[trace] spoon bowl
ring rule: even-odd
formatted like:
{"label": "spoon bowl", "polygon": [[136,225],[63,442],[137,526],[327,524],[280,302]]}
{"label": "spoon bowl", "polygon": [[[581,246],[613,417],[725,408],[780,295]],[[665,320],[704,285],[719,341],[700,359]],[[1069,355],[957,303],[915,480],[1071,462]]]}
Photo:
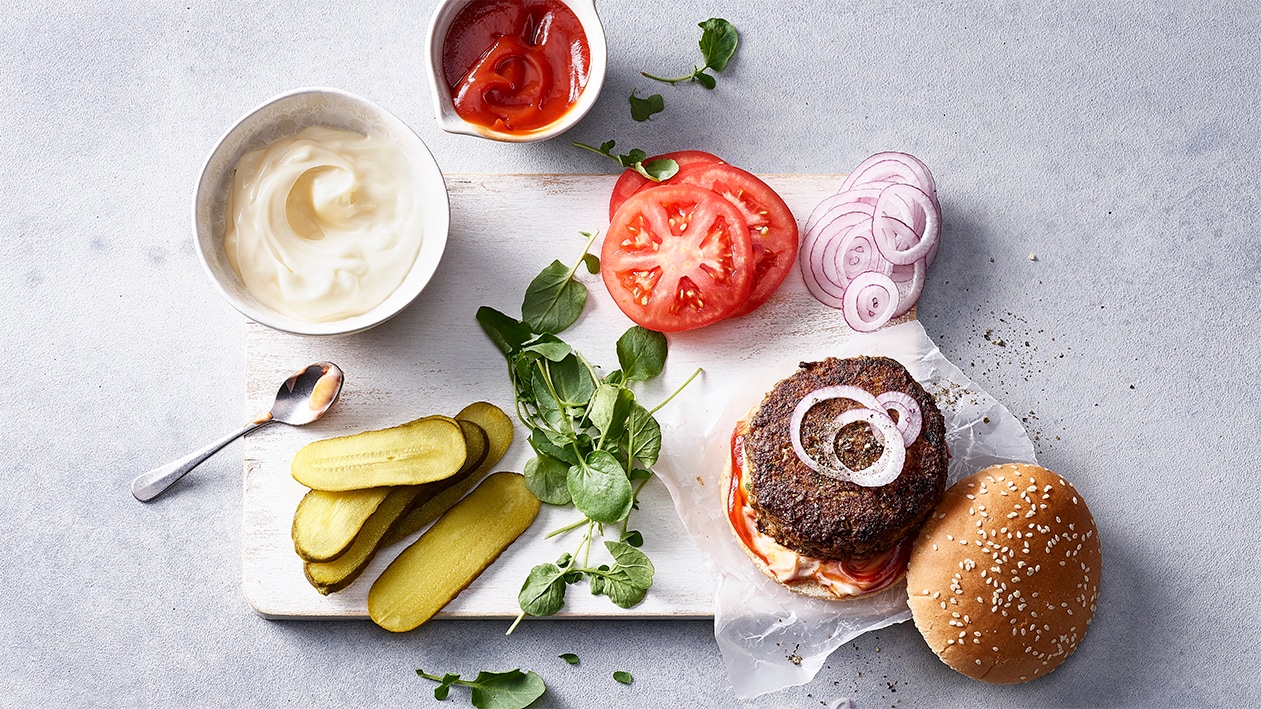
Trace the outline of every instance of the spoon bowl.
{"label": "spoon bowl", "polygon": [[281,385],[270,410],[241,429],[232,433],[185,457],[138,476],[132,483],[132,494],[139,501],[148,502],[161,494],[187,473],[232,441],[260,427],[276,422],[297,426],[308,424],[322,417],[338,399],[344,382],[344,374],[338,366],[330,362],[317,362],[294,374]]}

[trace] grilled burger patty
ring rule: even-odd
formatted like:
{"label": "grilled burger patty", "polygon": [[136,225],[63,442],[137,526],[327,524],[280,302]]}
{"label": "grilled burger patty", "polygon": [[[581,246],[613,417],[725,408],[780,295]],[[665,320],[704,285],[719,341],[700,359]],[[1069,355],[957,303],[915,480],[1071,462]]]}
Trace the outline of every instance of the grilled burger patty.
{"label": "grilled burger patty", "polygon": [[[846,359],[829,358],[821,362],[802,363],[796,373],[778,383],[766,396],[751,420],[745,450],[751,472],[746,478],[750,503],[758,514],[757,529],[798,553],[829,559],[859,559],[884,551],[917,529],[942,498],[946,485],[948,457],[943,417],[931,397],[900,363],[885,357],[862,357]],[[828,477],[809,468],[795,453],[790,438],[790,422],[796,405],[811,392],[835,385],[852,385],[877,396],[892,391],[906,392],[918,403],[922,416],[921,433],[907,450],[904,468],[896,480],[881,487],[867,487]],[[852,470],[874,463],[884,448],[865,422],[846,425],[835,438],[836,455]],[[862,405],[848,399],[828,399],[812,407],[802,422],[803,446],[817,460],[819,447],[825,444],[821,432],[839,413]]]}

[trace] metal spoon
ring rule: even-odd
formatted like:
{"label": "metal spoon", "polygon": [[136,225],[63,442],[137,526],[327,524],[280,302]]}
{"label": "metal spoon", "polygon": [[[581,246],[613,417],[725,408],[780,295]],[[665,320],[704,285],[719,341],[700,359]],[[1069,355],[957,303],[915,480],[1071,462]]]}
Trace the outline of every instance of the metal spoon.
{"label": "metal spoon", "polygon": [[140,501],[147,502],[157,497],[187,473],[232,441],[258,428],[277,421],[296,426],[308,424],[320,418],[337,401],[344,379],[341,369],[331,362],[317,362],[288,378],[279,389],[270,411],[239,430],[226,436],[187,456],[139,476],[132,483],[132,494]]}

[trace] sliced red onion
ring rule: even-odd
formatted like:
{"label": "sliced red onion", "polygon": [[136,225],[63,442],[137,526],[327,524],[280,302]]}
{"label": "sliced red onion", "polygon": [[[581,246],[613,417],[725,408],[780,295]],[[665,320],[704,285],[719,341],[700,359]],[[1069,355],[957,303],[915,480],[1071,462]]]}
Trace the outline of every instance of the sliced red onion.
{"label": "sliced red onion", "polygon": [[879,328],[890,320],[899,307],[900,299],[897,286],[889,276],[879,272],[869,271],[860,274],[849,282],[845,288],[842,305],[842,311],[848,325],[857,332],[869,332]]}
{"label": "sliced red onion", "polygon": [[809,217],[802,234],[799,264],[805,284],[814,297],[829,306],[842,310],[851,329],[869,333],[913,308],[924,287],[926,269],[935,257],[940,244],[941,222],[932,175],[920,160],[903,153],[880,153],[862,162],[845,181],[840,192],[821,201]]}
{"label": "sliced red onion", "polygon": [[836,454],[834,445],[825,446],[823,463],[814,469],[821,474],[834,479],[852,482],[865,487],[876,487],[886,485],[896,480],[902,471],[905,461],[905,448],[901,443],[901,434],[896,425],[884,410],[870,408],[854,408],[846,411],[837,416],[824,430],[825,439],[834,442],[841,429],[850,424],[863,421],[868,423],[881,442],[883,450],[879,458],[869,466],[855,471],[845,465]]}
{"label": "sliced red onion", "polygon": [[806,223],[804,231],[808,232],[843,214],[854,211],[863,211],[871,215],[883,189],[897,183],[887,182],[866,184],[855,189],[837,193],[823,199],[811,214]]}
{"label": "sliced red onion", "polygon": [[[907,265],[924,258],[938,241],[940,234],[940,221],[938,208],[924,191],[912,185],[892,185],[883,190],[874,210],[872,231],[883,256],[895,265]],[[911,226],[915,221],[896,218],[895,214],[905,214],[907,205],[921,209],[924,216],[924,225],[921,232]],[[895,202],[902,202],[895,207]]]}
{"label": "sliced red onion", "polygon": [[892,409],[898,412],[898,418],[896,424],[897,428],[901,434],[904,447],[909,448],[920,435],[922,424],[922,413],[917,401],[908,394],[900,391],[890,391],[875,397],[884,411]]}
{"label": "sliced red onion", "polygon": [[935,182],[927,166],[917,158],[908,154],[899,152],[882,152],[871,156],[859,164],[847,177],[839,190],[843,192],[861,184],[882,181],[896,182],[915,185],[930,195],[936,195]]}
{"label": "sliced red onion", "polygon": [[915,262],[913,266],[912,275],[909,281],[909,286],[904,292],[900,290],[900,302],[890,319],[899,318],[909,311],[916,303],[923,289],[925,283],[927,266],[925,260]]}

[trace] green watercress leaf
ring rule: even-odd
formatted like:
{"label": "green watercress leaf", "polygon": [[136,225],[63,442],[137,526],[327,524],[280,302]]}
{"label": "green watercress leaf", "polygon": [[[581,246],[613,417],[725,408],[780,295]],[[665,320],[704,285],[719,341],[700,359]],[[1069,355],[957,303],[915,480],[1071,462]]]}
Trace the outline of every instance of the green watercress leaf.
{"label": "green watercress leaf", "polygon": [[634,681],[631,673],[623,671],[615,671],[612,676],[617,682],[628,685]]}
{"label": "green watercress leaf", "polygon": [[717,18],[710,18],[698,24],[703,31],[699,44],[702,55],[705,61],[705,66],[719,72],[724,70],[737,49],[738,43],[738,33],[735,27],[725,19]]}
{"label": "green watercress leaf", "polygon": [[616,441],[622,436],[625,429],[630,408],[634,401],[634,394],[629,390],[619,386],[602,383],[595,391],[588,409],[588,418],[601,432],[604,438],[611,441]]}
{"label": "green watercress leaf", "polygon": [[617,341],[616,350],[619,363],[626,379],[643,381],[656,376],[662,372],[668,352],[668,344],[665,335],[636,325],[628,329]]}
{"label": "green watercress leaf", "polygon": [[522,305],[522,319],[536,333],[560,333],[574,323],[581,314],[587,299],[587,290],[585,285],[573,279],[573,269],[556,260],[543,269],[528,286]]}
{"label": "green watercress leaf", "polygon": [[577,665],[581,662],[579,656],[573,653],[564,653],[558,656],[558,657],[563,660],[568,664],[573,665]]}
{"label": "green watercress leaf", "polygon": [[694,80],[708,90],[713,90],[716,86],[716,79],[710,75],[702,71],[693,76]]}
{"label": "green watercress leaf", "polygon": [[554,505],[568,504],[571,500],[567,485],[569,464],[545,454],[540,454],[525,463],[523,472],[527,488],[542,502]]}
{"label": "green watercress leaf", "polygon": [[652,586],[655,568],[646,554],[628,543],[612,541],[605,541],[605,546],[617,563],[612,567],[614,572],[622,572],[629,581],[635,585],[646,589]]}
{"label": "green watercress leaf", "polygon": [[633,547],[637,548],[642,547],[644,540],[641,532],[637,530],[630,530],[622,536],[621,541]]}
{"label": "green watercress leaf", "polygon": [[546,455],[571,465],[577,465],[579,458],[570,447],[570,443],[576,441],[572,435],[567,436],[542,429],[536,429],[530,436],[529,443],[537,455]]}
{"label": "green watercress leaf", "polygon": [[551,616],[563,607],[566,584],[562,570],[554,564],[539,564],[531,570],[518,596],[519,607],[526,613],[532,616]]}
{"label": "green watercress leaf", "polygon": [[615,458],[607,451],[597,450],[569,469],[568,488],[576,508],[591,520],[603,523],[613,523],[621,520],[629,513],[633,499],[633,491],[625,472]]}
{"label": "green watercress leaf", "polygon": [[590,370],[574,353],[547,367],[552,386],[563,405],[577,409],[585,409],[596,389],[597,383]]}
{"label": "green watercress leaf", "polygon": [[467,685],[471,687],[471,702],[478,709],[524,709],[544,694],[546,687],[541,677],[531,670],[524,673],[517,669],[504,672],[479,672],[478,676]]}
{"label": "green watercress leaf", "polygon": [[528,326],[493,308],[482,306],[476,311],[476,319],[492,342],[504,355],[511,355],[520,349],[533,335]]}
{"label": "green watercress leaf", "polygon": [[639,402],[633,402],[628,413],[626,434],[623,438],[626,442],[626,448],[632,456],[646,467],[652,467],[656,462],[659,456],[662,442],[662,436],[660,426],[653,416]]}
{"label": "green watercress leaf", "polygon": [[643,150],[634,149],[623,155],[617,155],[612,152],[616,141],[607,141],[598,148],[578,142],[571,143],[576,147],[600,154],[615,161],[624,168],[633,170],[644,177],[656,183],[670,178],[677,174],[679,167],[677,162],[672,159],[658,159],[645,162],[647,155]]}
{"label": "green watercress leaf", "polygon": [[598,274],[600,267],[600,261],[599,257],[591,253],[585,253],[582,259],[585,266],[590,274]]}
{"label": "green watercress leaf", "polygon": [[638,89],[634,89],[629,97],[632,119],[638,122],[644,122],[650,119],[654,115],[664,110],[664,102],[661,94],[653,94],[645,98],[638,97]]}
{"label": "green watercress leaf", "polygon": [[646,163],[637,163],[634,167],[635,171],[652,181],[659,182],[672,178],[679,172],[679,165],[675,160],[667,158],[650,160]]}
{"label": "green watercress leaf", "polygon": [[551,334],[540,335],[535,341],[523,346],[521,351],[537,353],[549,361],[558,362],[573,352],[573,347]]}
{"label": "green watercress leaf", "polygon": [[628,477],[632,482],[649,479],[652,475],[652,471],[642,468],[634,468],[628,475]]}

